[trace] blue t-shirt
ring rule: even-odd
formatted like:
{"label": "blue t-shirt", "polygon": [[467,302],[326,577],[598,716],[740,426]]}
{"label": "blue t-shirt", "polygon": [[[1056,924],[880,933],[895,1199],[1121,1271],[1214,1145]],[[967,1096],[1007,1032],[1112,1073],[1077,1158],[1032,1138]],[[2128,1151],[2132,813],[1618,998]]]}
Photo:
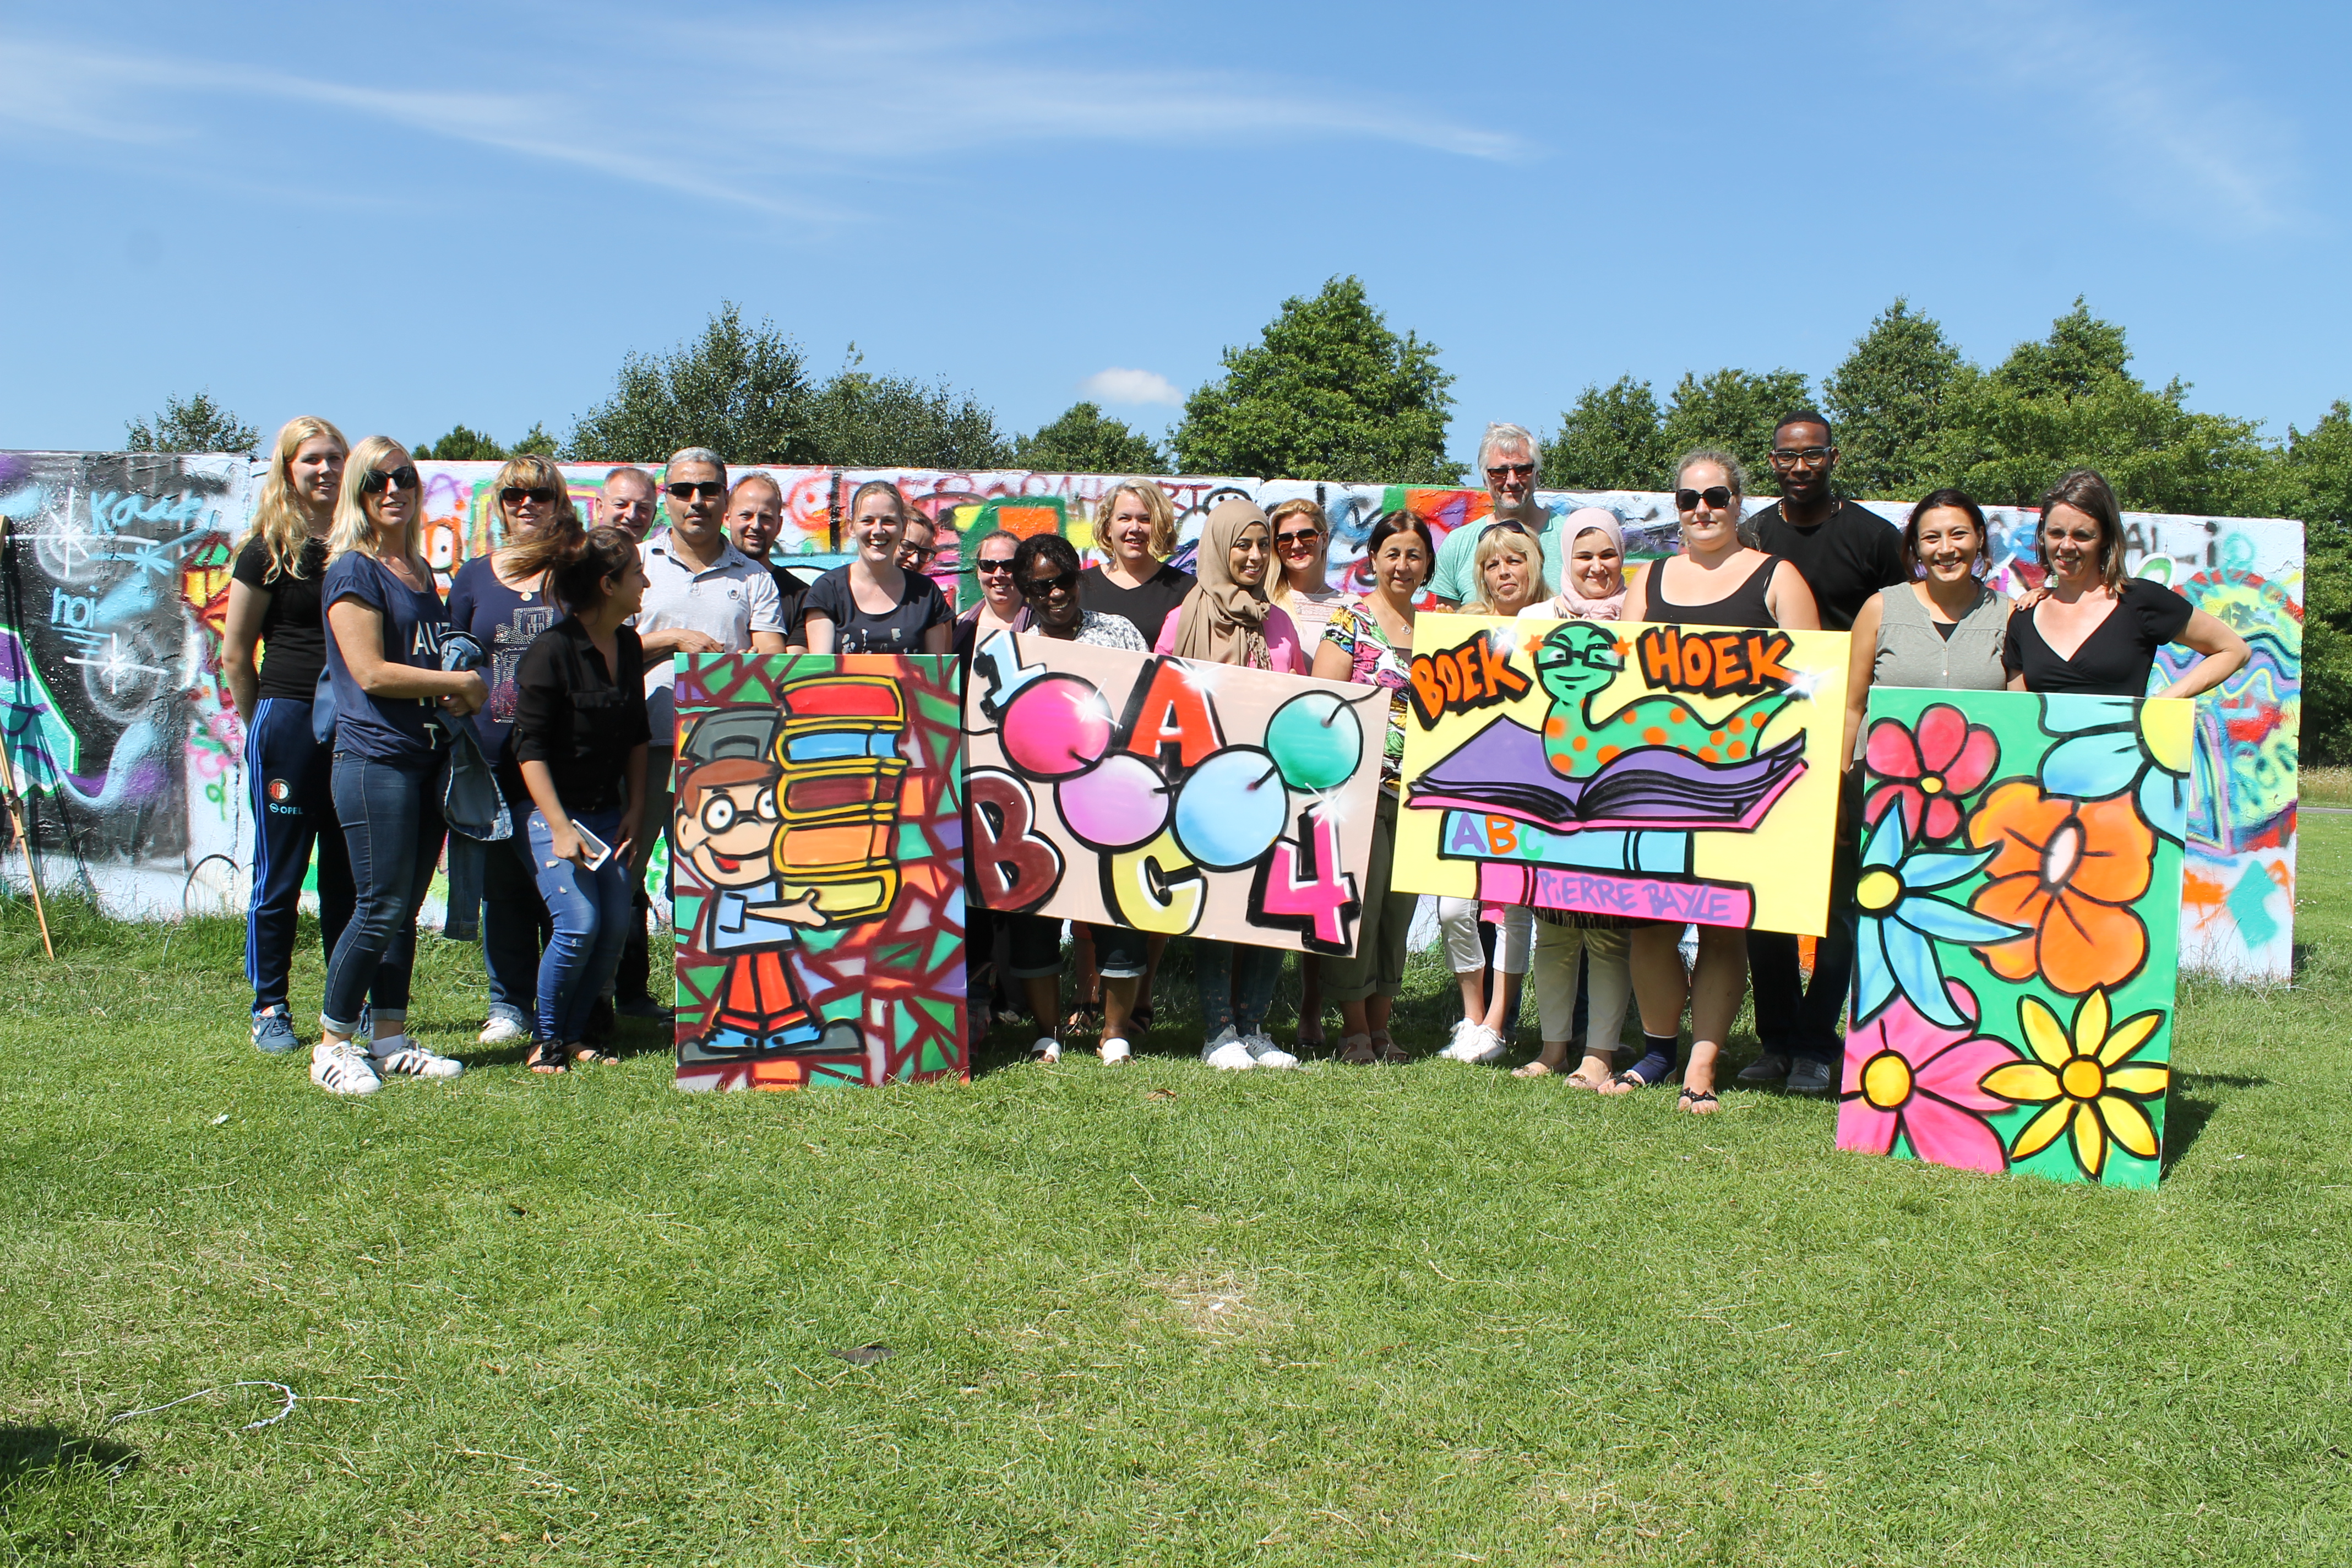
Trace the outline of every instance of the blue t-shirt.
{"label": "blue t-shirt", "polygon": [[[374,558],[358,550],[338,557],[327,569],[322,595],[328,607],[350,599],[377,611],[383,617],[384,659],[418,668],[438,670],[449,619],[442,600],[434,589],[412,590]],[[328,666],[337,707],[335,750],[385,763],[429,760],[446,737],[433,721],[440,710],[429,698],[373,698],[362,689],[344,660],[337,638],[328,637]]]}
{"label": "blue t-shirt", "polygon": [[[470,636],[483,647],[490,662],[481,670],[488,688],[488,701],[471,720],[484,755],[500,766],[502,776],[513,764],[502,760],[517,715],[516,672],[525,651],[540,635],[562,618],[543,589],[524,595],[508,587],[498,578],[490,554],[465,562],[454,577],[447,605],[452,629]],[[511,782],[520,785],[519,773]]]}

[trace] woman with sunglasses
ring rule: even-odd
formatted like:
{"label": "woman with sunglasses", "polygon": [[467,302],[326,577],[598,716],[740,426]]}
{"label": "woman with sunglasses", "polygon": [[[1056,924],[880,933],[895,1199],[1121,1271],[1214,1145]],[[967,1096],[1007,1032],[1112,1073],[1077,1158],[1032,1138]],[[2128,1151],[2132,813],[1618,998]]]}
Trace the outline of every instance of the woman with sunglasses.
{"label": "woman with sunglasses", "polygon": [[[1461,993],[1463,1015],[1454,1024],[1441,1057],[1475,1064],[1489,1063],[1506,1053],[1509,1024],[1517,1017],[1522,983],[1529,963],[1534,911],[1524,906],[1508,907],[1500,923],[1482,921],[1480,899],[1446,897],[1436,901],[1443,945]],[[1471,561],[1469,597],[1460,605],[1462,614],[1515,618],[1544,596],[1544,557],[1539,539],[1515,519],[1484,524]]]}
{"label": "woman with sunglasses", "polygon": [[329,955],[352,915],[354,889],[331,795],[331,742],[314,731],[314,701],[326,658],[322,594],[330,531],[348,446],[339,431],[325,420],[304,416],[289,421],[278,434],[255,518],[235,557],[223,637],[223,665],[231,697],[246,732],[245,763],[257,835],[247,945],[247,973],[253,989],[250,1034],[256,1048],[275,1055],[299,1047],[288,1001],[303,879],[317,847],[320,938]]}
{"label": "woman with sunglasses", "polygon": [[529,805],[519,818],[517,837],[527,844],[538,893],[553,914],[554,932],[538,969],[530,1070],[543,1075],[615,1059],[588,1037],[587,1025],[604,979],[635,923],[629,857],[641,832],[649,723],[644,690],[641,645],[628,620],[639,608],[648,580],[634,542],[618,528],[598,528],[550,571],[552,590],[570,613],[530,643],[514,673],[515,706],[511,755],[527,788]]}
{"label": "woman with sunglasses", "polygon": [[1410,1059],[1387,1029],[1393,1001],[1401,990],[1416,896],[1391,889],[1391,866],[1409,702],[1415,602],[1427,583],[1436,552],[1428,524],[1402,510],[1382,515],[1369,533],[1365,561],[1374,587],[1334,613],[1313,662],[1316,678],[1380,688],[1389,693],[1381,781],[1355,954],[1322,959],[1326,991],[1341,1010],[1345,1030],[1339,1059],[1350,1065],[1397,1064]]}
{"label": "woman with sunglasses", "polygon": [[530,1038],[540,955],[553,928],[532,872],[529,845],[520,829],[531,810],[531,799],[509,744],[517,712],[516,673],[525,652],[564,613],[550,588],[553,566],[575,553],[585,535],[561,470],[546,458],[524,453],[505,463],[488,490],[497,547],[463,563],[453,578],[447,607],[453,630],[470,636],[488,654],[488,701],[470,721],[485,757],[490,759],[518,831],[510,839],[488,843],[457,833],[449,840],[450,888],[478,887],[483,905],[481,941],[489,989],[488,1017],[477,1040],[489,1046]]}
{"label": "woman with sunglasses", "polygon": [[[1162,625],[1154,651],[1201,662],[1293,674],[1307,673],[1295,628],[1286,614],[1270,605],[1265,585],[1271,560],[1270,531],[1265,514],[1250,500],[1233,497],[1211,510],[1199,541],[1197,585]],[[1282,949],[1194,938],[1193,956],[1204,1037],[1201,1058],[1215,1068],[1296,1068],[1298,1058],[1277,1047],[1264,1029],[1285,953]]]}
{"label": "woman with sunglasses", "polygon": [[1129,480],[1117,486],[1098,501],[1094,521],[1095,546],[1101,563],[1085,572],[1081,590],[1086,609],[1127,618],[1148,645],[1196,584],[1193,577],[1168,563],[1179,545],[1174,508],[1163,489],[1150,480]]}
{"label": "woman with sunglasses", "polygon": [[1335,609],[1349,596],[1327,582],[1330,527],[1321,506],[1310,499],[1296,498],[1277,503],[1267,515],[1273,536],[1276,576],[1268,590],[1269,603],[1290,616],[1297,630],[1310,661]]}
{"label": "woman with sunglasses", "polygon": [[938,586],[927,574],[904,569],[897,560],[911,511],[903,494],[894,483],[878,479],[863,482],[854,493],[849,523],[856,554],[849,563],[824,574],[808,591],[803,612],[805,640],[810,653],[947,654],[951,649],[953,616]]}
{"label": "woman with sunglasses", "polygon": [[[385,1073],[434,1078],[456,1077],[462,1065],[418,1046],[404,1035],[417,918],[438,859],[445,829],[436,789],[451,724],[478,711],[488,699],[488,685],[478,671],[444,671],[441,649],[450,624],[429,566],[420,552],[423,495],[417,471],[405,448],[386,437],[371,436],[352,450],[342,475],[323,587],[328,627],[327,664],[338,710],[331,786],[357,892],[355,911],[328,963],[321,1042],[313,1051],[311,1078],[331,1094],[373,1094]],[[362,1008],[372,1005],[373,1040],[365,1044],[352,1039]]]}
{"label": "woman with sunglasses", "polygon": [[[1715,448],[1687,452],[1675,468],[1675,497],[1684,553],[1665,557],[1645,568],[1628,593],[1626,619],[1682,625],[1818,630],[1818,609],[1801,574],[1790,562],[1746,546],[1738,536],[1746,478],[1737,458]],[[1644,1056],[1635,1067],[1615,1075],[1602,1093],[1625,1093],[1660,1082],[1672,1073],[1685,987],[1694,1038],[1677,1108],[1694,1114],[1711,1114],[1719,1108],[1714,1088],[1717,1062],[1746,990],[1746,932],[1741,929],[1699,925],[1697,963],[1685,980],[1678,950],[1680,927],[1662,921],[1639,928],[1632,936],[1632,968],[1646,1037]]]}
{"label": "woman with sunglasses", "polygon": [[1013,629],[1023,624],[1023,596],[1014,575],[1014,558],[1022,540],[1013,533],[1000,530],[984,535],[975,548],[974,567],[981,600],[956,619],[951,647],[961,663],[968,668],[972,649],[999,631]]}

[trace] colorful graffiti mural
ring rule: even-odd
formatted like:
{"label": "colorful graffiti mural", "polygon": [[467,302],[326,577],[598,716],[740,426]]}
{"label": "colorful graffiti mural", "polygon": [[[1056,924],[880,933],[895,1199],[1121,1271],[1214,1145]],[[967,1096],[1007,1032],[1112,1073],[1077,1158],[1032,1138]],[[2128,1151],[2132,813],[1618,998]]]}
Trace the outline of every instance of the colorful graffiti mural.
{"label": "colorful graffiti mural", "polygon": [[2012,1170],[2107,1185],[2154,1187],[2160,1174],[2195,710],[2186,700],[1883,689],[1871,692],[1866,732],[1854,1024],[1846,1039],[1837,1146],[1994,1173]]}
{"label": "colorful graffiti mural", "polygon": [[787,1089],[966,1078],[961,741],[959,673],[953,658],[870,656],[688,656],[677,683],[677,807],[674,815],[677,1084],[680,1089]]}
{"label": "colorful graffiti mural", "polygon": [[[237,768],[243,738],[219,683],[217,638],[226,546],[249,517],[260,468],[246,458],[0,453],[0,508],[13,527],[0,668],[8,688],[7,742],[39,798],[37,840],[60,880],[79,880],[115,912],[152,916],[175,912],[188,871],[212,853],[236,864],[252,843]],[[2220,690],[2199,700],[2180,940],[2185,968],[2231,978],[2284,980],[2291,974],[2303,591],[2302,527],[2289,521],[2126,515],[2129,568],[2171,585],[2232,625],[2254,645],[2255,659]],[[1057,528],[1091,554],[1093,507],[1118,478],[1023,471],[960,472],[773,468],[788,521],[779,549],[790,555],[827,556],[838,547],[838,510],[860,481],[890,478],[945,529],[933,574],[969,603],[961,547],[990,528]],[[1178,505],[1182,564],[1211,505],[1231,493],[1270,506],[1296,496],[1319,500],[1333,528],[1332,580],[1358,587],[1368,530],[1382,513],[1406,509],[1442,534],[1489,515],[1483,490],[1189,476],[1158,479]],[[430,558],[443,574],[494,542],[486,497],[497,463],[425,463]],[[1543,492],[1539,498],[1555,522],[1580,504],[1610,505],[1626,520],[1629,557],[1652,559],[1675,548],[1675,512],[1663,492]],[[2030,510],[1990,508],[1995,585],[2013,591],[2037,581]],[[593,521],[608,464],[564,464],[572,494]],[[1863,503],[1897,526],[1908,508],[1898,502]],[[143,701],[167,686],[181,700],[160,709]]]}

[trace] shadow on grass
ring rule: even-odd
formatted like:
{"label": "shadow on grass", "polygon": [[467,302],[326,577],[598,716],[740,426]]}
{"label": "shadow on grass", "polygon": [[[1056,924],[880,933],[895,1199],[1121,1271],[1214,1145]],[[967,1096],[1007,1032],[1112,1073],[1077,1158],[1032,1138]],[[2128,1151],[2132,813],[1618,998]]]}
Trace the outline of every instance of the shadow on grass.
{"label": "shadow on grass", "polygon": [[2166,1110],[2162,1173],[2168,1174],[2197,1141],[2209,1121],[2231,1100],[2248,1089],[2269,1086],[2268,1078],[2233,1074],[2177,1074]]}
{"label": "shadow on grass", "polygon": [[57,1427],[0,1426],[0,1502],[5,1502],[34,1488],[68,1479],[75,1471],[86,1468],[110,1479],[127,1471],[138,1458],[137,1449],[110,1440],[81,1436]]}

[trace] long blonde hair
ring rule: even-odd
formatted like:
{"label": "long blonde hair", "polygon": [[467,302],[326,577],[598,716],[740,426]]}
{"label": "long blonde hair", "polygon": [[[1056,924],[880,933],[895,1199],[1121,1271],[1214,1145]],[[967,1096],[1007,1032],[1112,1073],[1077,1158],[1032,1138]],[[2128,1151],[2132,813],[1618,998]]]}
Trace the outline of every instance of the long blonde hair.
{"label": "long blonde hair", "polygon": [[1503,614],[1489,603],[1484,568],[1499,555],[1509,552],[1528,562],[1531,570],[1528,604],[1540,603],[1546,596],[1543,548],[1538,538],[1521,524],[1508,521],[1486,524],[1474,552],[1473,574],[1477,592],[1462,605],[1464,614],[1494,615]]}
{"label": "long blonde hair", "polygon": [[[361,486],[379,460],[394,452],[413,466],[414,457],[398,442],[385,436],[372,436],[362,440],[347,456],[329,542],[331,562],[354,550],[378,558],[375,525],[365,510]],[[421,482],[415,491],[402,545],[402,554],[410,559],[421,558],[424,499]]]}
{"label": "long blonde hair", "polygon": [[1320,542],[1318,552],[1327,562],[1331,542],[1328,522],[1321,506],[1315,500],[1304,498],[1294,498],[1278,503],[1268,513],[1269,541],[1269,570],[1275,580],[1269,584],[1267,597],[1274,605],[1287,612],[1294,592],[1287,580],[1287,569],[1274,548],[1273,538],[1284,518],[1302,515],[1310,521],[1318,531]]}
{"label": "long blonde hair", "polygon": [[1149,479],[1135,479],[1119,482],[1103,495],[1097,504],[1094,523],[1097,549],[1108,561],[1109,553],[1107,542],[1108,531],[1120,493],[1132,492],[1142,500],[1151,518],[1147,547],[1152,557],[1163,562],[1174,554],[1178,544],[1177,521],[1172,502],[1163,489]]}
{"label": "long blonde hair", "polygon": [[508,542],[497,551],[496,568],[511,578],[534,575],[571,558],[584,545],[586,534],[564,477],[555,462],[537,454],[520,454],[505,462],[487,492],[503,531],[509,524],[499,493],[509,486],[552,489],[555,498],[551,517],[536,539],[529,542]]}
{"label": "long blonde hair", "polygon": [[318,416],[303,416],[289,421],[280,430],[250,528],[236,543],[238,553],[257,539],[265,544],[269,563],[263,580],[274,581],[282,575],[300,579],[300,557],[310,536],[308,516],[294,496],[289,466],[302,445],[314,438],[326,437],[348,456],[350,446],[336,426]]}

